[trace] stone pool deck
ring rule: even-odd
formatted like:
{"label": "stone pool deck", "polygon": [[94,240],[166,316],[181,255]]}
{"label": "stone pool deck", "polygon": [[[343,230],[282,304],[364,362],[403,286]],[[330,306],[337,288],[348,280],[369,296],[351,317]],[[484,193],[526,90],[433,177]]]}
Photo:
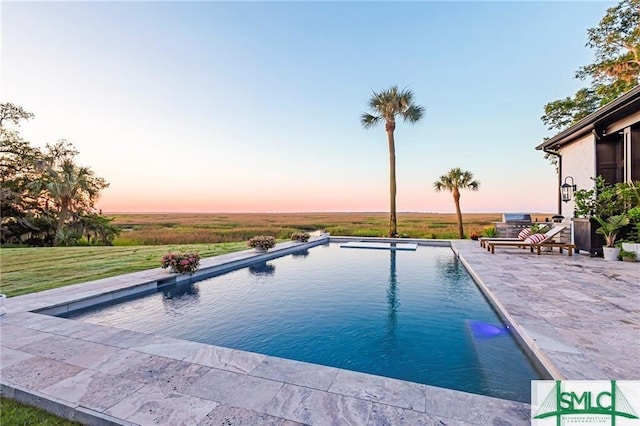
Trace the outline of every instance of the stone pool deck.
{"label": "stone pool deck", "polygon": [[[236,350],[59,318],[31,312],[49,306],[73,303],[102,295],[131,292],[166,281],[167,272],[156,269],[8,299],[6,315],[0,317],[0,392],[5,396],[45,408],[59,415],[88,424],[191,425],[419,425],[460,425],[477,424],[524,425],[530,423],[530,405],[312,364],[303,363]],[[472,241],[451,241],[451,245],[482,288],[505,312],[505,317],[557,379],[640,379],[640,263],[612,262],[580,255],[569,257],[556,252],[537,255],[518,249],[500,249],[491,255]],[[203,260],[204,269],[230,261],[242,261],[256,255],[247,251]],[[293,242],[278,246],[287,250]]]}

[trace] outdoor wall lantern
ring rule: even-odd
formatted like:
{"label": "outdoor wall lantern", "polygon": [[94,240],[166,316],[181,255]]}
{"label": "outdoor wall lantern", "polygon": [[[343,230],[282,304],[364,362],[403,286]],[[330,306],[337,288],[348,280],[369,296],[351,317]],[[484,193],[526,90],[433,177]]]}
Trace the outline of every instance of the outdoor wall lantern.
{"label": "outdoor wall lantern", "polygon": [[[566,176],[564,182],[561,186],[561,197],[563,202],[567,202],[571,200],[572,198],[573,193],[577,190],[577,186],[574,181],[574,178],[571,176]],[[571,180],[571,184],[567,183],[570,178]]]}

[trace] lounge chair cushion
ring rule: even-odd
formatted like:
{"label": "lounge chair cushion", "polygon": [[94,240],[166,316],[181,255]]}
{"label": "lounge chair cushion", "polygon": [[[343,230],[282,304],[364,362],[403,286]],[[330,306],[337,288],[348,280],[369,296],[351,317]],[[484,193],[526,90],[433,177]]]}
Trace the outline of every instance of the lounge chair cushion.
{"label": "lounge chair cushion", "polygon": [[529,228],[525,228],[518,234],[518,238],[523,241],[531,235],[531,232]]}
{"label": "lounge chair cushion", "polygon": [[527,237],[524,241],[525,243],[532,244],[536,244],[541,242],[545,240],[546,236],[543,234],[534,234]]}

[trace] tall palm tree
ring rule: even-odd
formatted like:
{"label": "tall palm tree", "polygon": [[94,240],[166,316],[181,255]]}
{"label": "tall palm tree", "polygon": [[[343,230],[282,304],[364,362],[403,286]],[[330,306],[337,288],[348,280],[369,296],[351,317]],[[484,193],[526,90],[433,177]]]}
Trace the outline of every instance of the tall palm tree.
{"label": "tall palm tree", "polygon": [[479,186],[479,182],[473,179],[473,174],[470,172],[461,170],[460,168],[453,168],[446,174],[441,176],[434,184],[434,187],[437,192],[444,190],[451,191],[453,195],[456,211],[459,235],[459,238],[464,238],[464,234],[462,220],[462,216],[460,206],[460,190],[463,189],[478,190]]}
{"label": "tall palm tree", "polygon": [[389,89],[378,92],[374,92],[369,102],[369,107],[373,114],[364,112],[361,116],[361,124],[366,128],[372,127],[380,122],[384,121],[388,142],[389,155],[390,195],[390,221],[389,236],[393,237],[397,236],[396,198],[396,171],[395,148],[394,132],[396,127],[396,117],[399,116],[413,124],[422,118],[424,112],[424,108],[413,103],[413,93],[407,89],[399,91],[396,85]]}

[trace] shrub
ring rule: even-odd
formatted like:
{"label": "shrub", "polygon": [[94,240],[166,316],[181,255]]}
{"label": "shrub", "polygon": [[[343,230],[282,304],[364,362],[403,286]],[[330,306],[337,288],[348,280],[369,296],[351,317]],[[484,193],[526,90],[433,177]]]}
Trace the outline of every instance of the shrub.
{"label": "shrub", "polygon": [[267,250],[274,247],[276,244],[275,238],[273,236],[269,236],[259,235],[261,236],[256,236],[248,240],[247,244],[249,247],[262,249],[263,250]]}
{"label": "shrub", "polygon": [[167,268],[171,268],[171,271],[175,273],[187,273],[192,274],[199,268],[200,258],[199,254],[196,252],[187,252],[185,253],[168,253],[163,256],[161,264],[163,269]]}
{"label": "shrub", "polygon": [[306,242],[309,240],[310,236],[310,234],[305,232],[296,232],[291,235],[291,238],[293,241]]}
{"label": "shrub", "polygon": [[531,234],[541,233],[545,233],[548,231],[547,226],[546,224],[542,224],[534,223],[529,227]]}
{"label": "shrub", "polygon": [[575,206],[575,213],[577,217],[592,218],[596,216],[605,219],[612,216],[618,215],[626,211],[625,207],[628,197],[624,193],[628,193],[627,184],[623,183],[612,185],[607,185],[602,176],[598,176],[595,178],[591,178],[594,182],[594,188],[588,190],[584,189],[578,190],[574,192]]}
{"label": "shrub", "polygon": [[619,256],[620,259],[625,259],[625,258],[635,261],[636,257],[636,252],[632,251],[627,251],[623,249],[623,250],[620,251]]}
{"label": "shrub", "polygon": [[494,226],[484,227],[483,233],[485,237],[492,238],[497,237],[498,233],[497,228]]}

